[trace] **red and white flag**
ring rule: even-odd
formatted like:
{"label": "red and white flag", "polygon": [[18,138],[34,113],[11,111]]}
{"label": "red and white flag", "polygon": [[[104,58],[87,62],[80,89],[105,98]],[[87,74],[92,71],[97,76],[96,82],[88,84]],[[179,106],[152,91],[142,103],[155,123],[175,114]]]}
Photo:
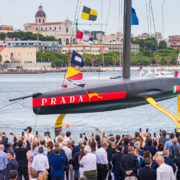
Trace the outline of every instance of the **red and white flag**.
{"label": "red and white flag", "polygon": [[86,34],[79,30],[78,29],[76,36],[77,39],[86,40],[86,41],[90,40],[90,37]]}

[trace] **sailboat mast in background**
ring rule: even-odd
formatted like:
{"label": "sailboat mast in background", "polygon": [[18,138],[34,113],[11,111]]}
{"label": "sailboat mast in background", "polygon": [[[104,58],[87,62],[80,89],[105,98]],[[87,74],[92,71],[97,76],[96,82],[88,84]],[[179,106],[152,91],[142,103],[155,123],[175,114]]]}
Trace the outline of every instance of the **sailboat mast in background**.
{"label": "sailboat mast in background", "polygon": [[124,30],[123,35],[124,33],[123,44],[123,78],[125,79],[129,79],[130,77],[130,59],[131,43],[131,21],[132,5],[132,0],[124,0]]}

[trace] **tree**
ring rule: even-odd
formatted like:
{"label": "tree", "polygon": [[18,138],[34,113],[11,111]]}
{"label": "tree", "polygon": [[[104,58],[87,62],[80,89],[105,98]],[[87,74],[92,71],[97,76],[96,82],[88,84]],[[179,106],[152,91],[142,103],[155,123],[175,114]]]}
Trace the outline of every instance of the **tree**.
{"label": "tree", "polygon": [[172,59],[173,58],[169,56],[165,58],[167,65],[169,65],[171,63]]}
{"label": "tree", "polygon": [[155,55],[155,61],[158,65],[161,61],[161,57],[157,55],[156,57]]}
{"label": "tree", "polygon": [[92,55],[90,59],[92,64],[92,68],[94,65],[94,63],[96,59],[95,55]]}
{"label": "tree", "polygon": [[157,48],[162,49],[166,49],[167,48],[167,44],[166,41],[163,40],[159,42],[159,47]]}

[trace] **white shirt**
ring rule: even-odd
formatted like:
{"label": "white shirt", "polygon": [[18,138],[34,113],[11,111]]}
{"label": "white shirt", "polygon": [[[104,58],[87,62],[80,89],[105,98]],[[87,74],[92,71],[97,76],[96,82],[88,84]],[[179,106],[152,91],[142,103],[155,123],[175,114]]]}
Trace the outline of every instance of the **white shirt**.
{"label": "white shirt", "polygon": [[66,155],[68,159],[68,161],[72,159],[72,150],[66,146],[62,146],[64,147],[62,148],[65,152]]}
{"label": "white shirt", "polygon": [[26,139],[30,140],[31,142],[34,138],[34,135],[31,133],[29,133],[29,139],[27,136],[27,132],[25,135]]}
{"label": "white shirt", "polygon": [[144,76],[144,71],[142,69],[139,74],[142,79]]}
{"label": "white shirt", "polygon": [[107,154],[106,150],[102,147],[98,149],[97,148],[96,153],[97,163],[100,164],[105,164],[103,165],[108,164]]}
{"label": "white shirt", "polygon": [[86,171],[96,170],[97,169],[96,160],[96,155],[92,153],[89,153],[84,156],[83,157],[80,162],[80,165],[83,165],[83,170]]}
{"label": "white shirt", "polygon": [[65,141],[67,142],[71,140],[71,138],[70,137],[66,137],[65,135],[64,140]]}
{"label": "white shirt", "polygon": [[172,167],[164,163],[160,165],[161,166],[157,168],[157,176],[156,180],[176,180],[176,178],[173,171]]}
{"label": "white shirt", "polygon": [[32,169],[34,169],[38,171],[44,171],[48,169],[49,169],[49,164],[47,156],[46,156],[42,154],[40,154],[36,155],[33,159],[32,165]]}

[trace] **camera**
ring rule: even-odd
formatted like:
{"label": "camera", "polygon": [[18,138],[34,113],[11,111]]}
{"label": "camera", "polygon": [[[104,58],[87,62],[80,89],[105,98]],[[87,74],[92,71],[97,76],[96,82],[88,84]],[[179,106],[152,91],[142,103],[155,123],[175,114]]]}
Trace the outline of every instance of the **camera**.
{"label": "camera", "polygon": [[13,135],[12,131],[11,133],[10,131],[10,135]]}

